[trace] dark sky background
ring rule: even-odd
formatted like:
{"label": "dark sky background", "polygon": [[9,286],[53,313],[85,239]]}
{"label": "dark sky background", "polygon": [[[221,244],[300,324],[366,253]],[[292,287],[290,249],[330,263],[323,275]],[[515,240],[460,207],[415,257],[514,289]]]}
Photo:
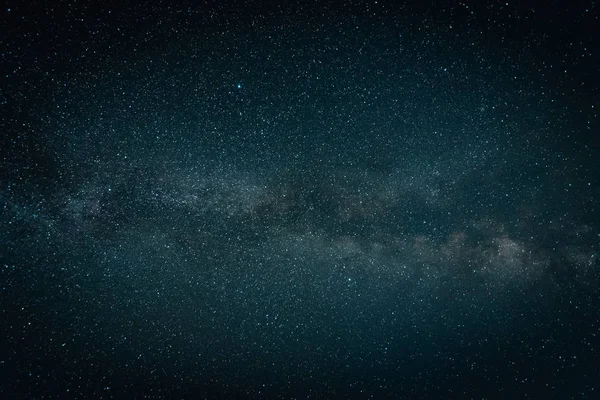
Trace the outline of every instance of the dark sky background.
{"label": "dark sky background", "polygon": [[279,1],[117,2],[87,1],[9,1],[0,10],[0,397],[5,398],[517,398],[596,399],[600,391],[600,139],[599,10],[594,1],[437,1]]}

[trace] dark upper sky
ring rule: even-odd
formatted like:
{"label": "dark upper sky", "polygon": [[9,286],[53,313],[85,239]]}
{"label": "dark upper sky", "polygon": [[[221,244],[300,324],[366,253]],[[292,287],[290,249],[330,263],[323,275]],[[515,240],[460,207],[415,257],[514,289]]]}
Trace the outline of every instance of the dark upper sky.
{"label": "dark upper sky", "polygon": [[0,394],[7,398],[57,397],[360,398],[594,398],[599,389],[600,304],[599,139],[600,78],[598,7],[592,2],[366,2],[147,2],[141,3],[79,2],[10,2],[0,10],[0,334]]}

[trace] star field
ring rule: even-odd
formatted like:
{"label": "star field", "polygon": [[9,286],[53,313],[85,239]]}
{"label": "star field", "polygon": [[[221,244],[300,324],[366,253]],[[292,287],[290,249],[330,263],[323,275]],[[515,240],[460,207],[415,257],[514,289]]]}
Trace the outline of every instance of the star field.
{"label": "star field", "polygon": [[600,106],[598,11],[595,2],[552,2],[542,5],[514,2],[394,2],[380,1],[318,2],[153,2],[125,5],[85,2],[14,2],[0,10],[0,337],[0,395],[12,398],[596,398],[600,380],[600,258],[598,110]]}

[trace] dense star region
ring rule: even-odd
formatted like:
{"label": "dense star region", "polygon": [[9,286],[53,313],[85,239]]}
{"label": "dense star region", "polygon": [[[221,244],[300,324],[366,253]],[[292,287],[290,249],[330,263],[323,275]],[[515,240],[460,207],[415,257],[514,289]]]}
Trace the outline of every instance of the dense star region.
{"label": "dense star region", "polygon": [[600,147],[599,12],[595,2],[550,1],[539,6],[517,1],[462,2],[304,1],[270,3],[257,1],[149,2],[128,5],[106,2],[10,2],[0,12],[0,398],[520,398],[595,399],[600,393]]}

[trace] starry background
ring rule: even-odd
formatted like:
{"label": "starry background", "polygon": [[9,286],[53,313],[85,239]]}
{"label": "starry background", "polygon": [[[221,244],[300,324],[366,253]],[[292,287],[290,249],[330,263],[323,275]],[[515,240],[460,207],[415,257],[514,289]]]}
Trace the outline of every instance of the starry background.
{"label": "starry background", "polygon": [[600,107],[598,6],[592,1],[387,2],[383,1],[191,2],[9,2],[0,12],[0,395],[4,398],[167,398],[174,397],[331,398],[597,398],[600,387],[600,257],[598,111]]}

